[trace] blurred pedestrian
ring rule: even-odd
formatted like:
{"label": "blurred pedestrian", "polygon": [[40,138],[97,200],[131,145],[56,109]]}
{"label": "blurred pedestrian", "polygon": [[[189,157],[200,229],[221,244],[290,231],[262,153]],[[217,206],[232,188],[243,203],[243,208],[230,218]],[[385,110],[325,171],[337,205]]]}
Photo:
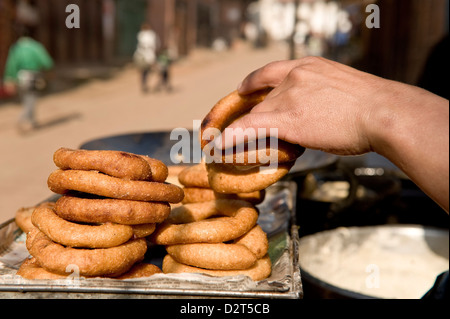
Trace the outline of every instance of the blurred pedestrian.
{"label": "blurred pedestrian", "polygon": [[35,109],[39,91],[42,91],[46,86],[46,80],[44,72],[51,69],[54,63],[52,59],[43,45],[37,41],[28,36],[28,32],[26,28],[22,28],[18,30],[19,39],[9,49],[8,57],[6,63],[4,77],[5,86],[10,93],[14,93],[18,92],[21,98],[23,110],[18,122],[18,129],[21,131],[26,131],[34,129],[37,125],[35,117]]}
{"label": "blurred pedestrian", "polygon": [[137,36],[138,41],[136,50],[133,56],[133,59],[135,64],[139,70],[141,75],[141,88],[143,92],[148,92],[148,86],[147,84],[149,75],[153,68],[156,61],[156,54],[159,44],[159,39],[157,35],[153,30],[149,23],[143,23],[139,32]]}
{"label": "blurred pedestrian", "polygon": [[159,55],[158,54],[157,62],[159,73],[159,80],[158,84],[157,89],[158,90],[164,89],[169,92],[173,89],[172,88],[170,81],[170,70],[171,60],[169,52],[165,47],[165,49],[161,51]]}

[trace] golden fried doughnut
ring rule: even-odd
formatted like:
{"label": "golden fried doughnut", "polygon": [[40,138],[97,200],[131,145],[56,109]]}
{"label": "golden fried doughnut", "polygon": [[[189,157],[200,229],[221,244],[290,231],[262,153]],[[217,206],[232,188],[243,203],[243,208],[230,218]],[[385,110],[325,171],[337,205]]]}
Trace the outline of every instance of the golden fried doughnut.
{"label": "golden fried doughnut", "polygon": [[208,175],[204,161],[198,164],[184,169],[178,174],[178,179],[181,184],[186,187],[192,187],[209,188]]}
{"label": "golden fried doughnut", "polygon": [[134,233],[132,226],[108,223],[97,225],[84,225],[64,220],[56,214],[53,209],[46,207],[37,207],[34,211],[31,218],[33,225],[55,242],[69,247],[102,248],[114,247],[123,244],[133,237]]}
{"label": "golden fried doughnut", "polygon": [[164,273],[201,273],[209,275],[218,277],[227,276],[233,276],[244,275],[249,276],[252,280],[257,281],[262,280],[270,276],[271,270],[271,262],[269,256],[267,255],[257,261],[254,265],[247,269],[239,270],[213,270],[194,267],[183,264],[176,261],[168,254],[164,257],[163,262],[162,269]]}
{"label": "golden fried doughnut", "polygon": [[187,204],[174,208],[166,221],[159,225],[155,232],[150,236],[150,240],[157,244],[164,245],[168,245],[190,243],[219,243],[231,240],[241,236],[246,233],[256,224],[258,217],[258,213],[255,207],[248,202],[237,200],[218,200],[209,202]]}
{"label": "golden fried doughnut", "polygon": [[149,263],[139,262],[141,263],[136,263],[131,269],[122,275],[117,277],[114,277],[114,279],[118,279],[122,280],[127,279],[138,278],[149,277],[153,275],[158,273],[162,273],[162,270],[157,266]]}
{"label": "golden fried doughnut", "polygon": [[51,191],[60,194],[66,194],[69,190],[73,190],[112,198],[145,201],[164,201],[172,203],[180,202],[184,196],[183,190],[179,187],[171,184],[157,182],[124,180],[119,178],[110,176],[94,171],[72,170],[61,170],[60,169],[51,173],[47,182]]}
{"label": "golden fried doughnut", "polygon": [[157,182],[164,182],[167,178],[169,173],[168,168],[162,161],[143,155],[139,155],[147,162],[150,167],[152,176],[152,181]]}
{"label": "golden fried doughnut", "polygon": [[156,227],[156,225],[154,224],[148,223],[150,224],[145,224],[131,225],[133,231],[134,237],[135,238],[144,238],[150,235],[155,231]]}
{"label": "golden fried doughnut", "polygon": [[59,198],[56,203],[55,210],[56,214],[67,220],[89,223],[105,223],[109,222],[129,225],[153,223],[159,223],[165,220],[170,215],[170,205],[165,202],[150,202],[103,198],[86,198],[66,195]]}
{"label": "golden fried doughnut", "polygon": [[19,268],[16,274],[26,279],[66,279],[69,274],[64,275],[50,272],[41,267],[37,261],[35,257],[25,259]]}
{"label": "golden fried doughnut", "polygon": [[201,268],[220,270],[227,270],[246,269],[252,266],[256,261],[264,256],[268,250],[268,243],[267,236],[258,224],[247,233],[230,243],[204,243],[182,244],[166,246],[167,251],[177,262]]}
{"label": "golden fried doughnut", "polygon": [[225,194],[218,193],[210,188],[184,187],[186,188],[183,188],[185,196],[182,202],[183,204],[209,201],[219,199],[231,199],[244,200],[249,202],[254,205],[261,203],[264,199],[265,195],[265,190],[251,192],[251,193]]}
{"label": "golden fried doughnut", "polygon": [[248,193],[264,189],[278,181],[287,174],[296,161],[288,162],[289,163],[278,164],[277,168],[265,168],[261,166],[258,166],[250,168],[242,168],[232,165],[213,163],[207,165],[209,179],[209,183],[214,191],[227,194],[238,193]]}
{"label": "golden fried doughnut", "polygon": [[15,216],[15,221],[18,226],[24,233],[28,233],[31,229],[35,227],[32,223],[31,220],[31,216],[34,210],[38,207],[47,207],[54,208],[56,203],[52,202],[44,202],[40,204],[35,206],[27,207],[23,207],[17,210]]}
{"label": "golden fried doughnut", "polygon": [[89,170],[96,170],[111,176],[133,180],[152,180],[152,172],[150,167],[145,159],[138,155],[121,151],[105,150],[85,150],[79,149],[75,150],[67,148],[60,148],[54,153],[53,158],[55,165],[62,169]]}
{"label": "golden fried doughnut", "polygon": [[[234,91],[218,101],[202,121],[200,134],[201,142],[201,147],[207,157],[213,158],[215,163],[225,163],[237,165],[248,165],[290,162],[296,160],[304,151],[303,147],[280,140],[277,141],[277,148],[271,148],[270,138],[264,138],[256,144],[250,151],[247,142],[240,151],[237,146],[231,150],[218,150],[222,154],[214,154],[215,148],[211,148],[209,144],[212,139],[210,135],[210,129],[222,132],[230,124],[239,117],[250,111],[256,105],[263,101],[271,89],[266,89],[243,96],[236,91]],[[264,148],[260,148],[260,146],[263,141]]]}
{"label": "golden fried doughnut", "polygon": [[87,249],[64,247],[64,246],[54,242],[42,232],[37,229],[33,229],[27,234],[26,246],[31,255],[35,257],[39,265],[48,271],[60,274],[66,274],[66,268],[69,266],[77,266],[80,276],[107,276],[111,277],[118,276],[126,272],[137,262],[143,260],[147,248],[146,239],[133,239],[119,246],[109,248]]}

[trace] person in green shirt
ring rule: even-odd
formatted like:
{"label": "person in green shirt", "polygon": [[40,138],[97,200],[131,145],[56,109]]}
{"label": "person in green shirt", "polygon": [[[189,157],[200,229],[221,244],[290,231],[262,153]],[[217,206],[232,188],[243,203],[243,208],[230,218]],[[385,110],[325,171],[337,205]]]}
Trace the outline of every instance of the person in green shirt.
{"label": "person in green shirt", "polygon": [[43,45],[37,41],[27,36],[22,36],[10,47],[5,67],[4,78],[5,87],[11,92],[18,91],[23,105],[23,111],[19,119],[18,126],[20,130],[31,129],[36,128],[35,109],[38,92],[44,88],[46,84],[42,72],[51,69],[54,64],[52,59]]}

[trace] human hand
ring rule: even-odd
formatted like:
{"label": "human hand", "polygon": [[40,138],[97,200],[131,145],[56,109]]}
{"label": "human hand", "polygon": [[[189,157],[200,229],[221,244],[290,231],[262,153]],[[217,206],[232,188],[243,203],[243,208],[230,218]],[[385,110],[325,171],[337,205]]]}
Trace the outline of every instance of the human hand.
{"label": "human hand", "polygon": [[[308,148],[321,150],[341,155],[350,155],[361,154],[372,150],[368,129],[372,109],[377,107],[379,93],[388,81],[341,64],[321,58],[309,57],[304,59],[273,62],[253,72],[246,77],[238,88],[239,93],[244,95],[267,87],[274,87],[263,102],[255,106],[248,114],[233,122],[228,128],[256,129],[265,128],[267,133],[273,128],[278,128],[278,138]],[[233,145],[231,139],[223,144],[225,148]],[[238,144],[244,141],[237,136],[234,142]]]}
{"label": "human hand", "polygon": [[[417,87],[402,83],[381,78],[323,58],[309,57],[297,60],[273,62],[253,72],[246,77],[238,88],[238,92],[243,95],[268,87],[274,88],[262,102],[253,107],[249,113],[231,123],[229,131],[243,131],[250,129],[264,128],[268,134],[271,128],[277,128],[278,138],[307,148],[320,150],[340,155],[357,155],[372,151],[384,156],[396,165],[433,199],[448,212],[449,208],[449,142],[449,111],[448,100]],[[227,139],[225,134],[224,141],[216,140],[216,146],[224,148],[244,142],[248,136],[243,134]]]}

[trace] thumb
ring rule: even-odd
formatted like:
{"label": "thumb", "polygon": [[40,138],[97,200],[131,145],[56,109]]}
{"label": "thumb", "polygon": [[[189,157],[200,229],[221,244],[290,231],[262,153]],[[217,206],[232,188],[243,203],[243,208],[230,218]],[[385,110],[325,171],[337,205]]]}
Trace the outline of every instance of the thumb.
{"label": "thumb", "polygon": [[267,137],[272,136],[278,137],[278,129],[273,125],[274,121],[274,112],[255,112],[253,113],[249,113],[241,117],[233,122],[221,132],[223,133],[215,139],[215,146],[219,149],[226,149],[242,143],[248,142]]}

